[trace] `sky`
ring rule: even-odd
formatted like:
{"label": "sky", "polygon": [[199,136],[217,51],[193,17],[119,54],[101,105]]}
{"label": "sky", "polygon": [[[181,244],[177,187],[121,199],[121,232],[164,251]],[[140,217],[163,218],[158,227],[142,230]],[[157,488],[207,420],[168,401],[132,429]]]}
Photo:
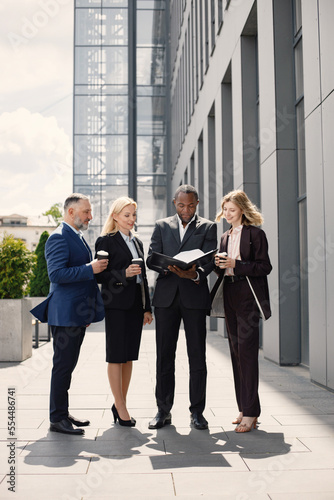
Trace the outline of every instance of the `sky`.
{"label": "sky", "polygon": [[73,83],[73,0],[16,0],[12,3],[8,0],[0,0],[0,63],[1,67],[0,90],[0,215],[7,215],[15,213],[22,215],[40,215],[47,210],[55,203],[63,203],[68,194],[72,193],[72,141]]}

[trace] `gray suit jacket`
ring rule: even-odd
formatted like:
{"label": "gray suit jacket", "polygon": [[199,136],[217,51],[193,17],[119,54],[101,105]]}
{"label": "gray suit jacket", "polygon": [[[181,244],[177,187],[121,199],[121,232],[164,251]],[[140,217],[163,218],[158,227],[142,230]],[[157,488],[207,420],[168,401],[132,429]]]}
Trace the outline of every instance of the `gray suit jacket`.
{"label": "gray suit jacket", "polygon": [[147,267],[159,272],[153,299],[153,306],[160,307],[169,307],[172,303],[176,294],[177,290],[179,290],[181,300],[184,306],[188,308],[199,309],[210,309],[210,297],[207,280],[207,276],[214,268],[214,262],[208,264],[203,267],[198,269],[200,280],[199,284],[189,279],[180,278],[173,273],[169,272],[166,274],[160,272],[160,269],[156,269],[150,263],[153,251],[164,254],[169,256],[173,256],[182,251],[186,251],[196,249],[200,249],[205,253],[217,248],[217,227],[215,223],[196,215],[194,220],[189,226],[182,241],[180,239],[177,214],[173,216],[163,219],[157,221],[152,236],[147,261]]}

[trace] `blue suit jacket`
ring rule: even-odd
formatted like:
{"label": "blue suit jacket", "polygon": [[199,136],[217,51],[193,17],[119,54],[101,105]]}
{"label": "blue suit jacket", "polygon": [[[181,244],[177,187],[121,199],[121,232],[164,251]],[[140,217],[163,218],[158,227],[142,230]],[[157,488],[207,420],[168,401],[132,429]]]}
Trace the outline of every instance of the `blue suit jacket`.
{"label": "blue suit jacket", "polygon": [[50,289],[48,297],[30,312],[41,321],[56,326],[85,326],[93,322],[101,321],[104,317],[104,308],[101,295],[91,265],[87,265],[92,261],[92,255],[90,249],[83,243],[78,235],[66,224],[62,223],[51,235],[45,244],[45,254],[50,282]]}

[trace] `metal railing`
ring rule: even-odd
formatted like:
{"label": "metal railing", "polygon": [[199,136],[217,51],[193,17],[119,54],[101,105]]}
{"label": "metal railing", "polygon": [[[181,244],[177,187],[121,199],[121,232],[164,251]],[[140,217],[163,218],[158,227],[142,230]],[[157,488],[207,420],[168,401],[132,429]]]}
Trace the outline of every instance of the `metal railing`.
{"label": "metal railing", "polygon": [[32,339],[34,344],[33,345],[34,348],[38,348],[39,346],[39,342],[42,341],[50,342],[51,338],[51,329],[50,325],[47,325],[47,337],[45,338],[40,338],[39,326],[41,323],[39,320],[35,319],[32,323],[34,326],[34,332],[33,339]]}

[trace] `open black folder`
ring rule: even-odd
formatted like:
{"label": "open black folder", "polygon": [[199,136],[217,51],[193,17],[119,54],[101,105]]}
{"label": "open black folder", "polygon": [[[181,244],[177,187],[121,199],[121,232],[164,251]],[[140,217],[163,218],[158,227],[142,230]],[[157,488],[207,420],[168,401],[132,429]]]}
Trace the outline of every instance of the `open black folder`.
{"label": "open black folder", "polygon": [[199,267],[209,263],[212,260],[218,249],[213,250],[209,252],[205,253],[198,249],[194,250],[182,252],[173,257],[162,254],[156,252],[152,252],[152,256],[151,258],[150,265],[161,268],[163,270],[168,270],[168,266],[172,266],[174,265],[184,270],[191,268],[195,264]]}

